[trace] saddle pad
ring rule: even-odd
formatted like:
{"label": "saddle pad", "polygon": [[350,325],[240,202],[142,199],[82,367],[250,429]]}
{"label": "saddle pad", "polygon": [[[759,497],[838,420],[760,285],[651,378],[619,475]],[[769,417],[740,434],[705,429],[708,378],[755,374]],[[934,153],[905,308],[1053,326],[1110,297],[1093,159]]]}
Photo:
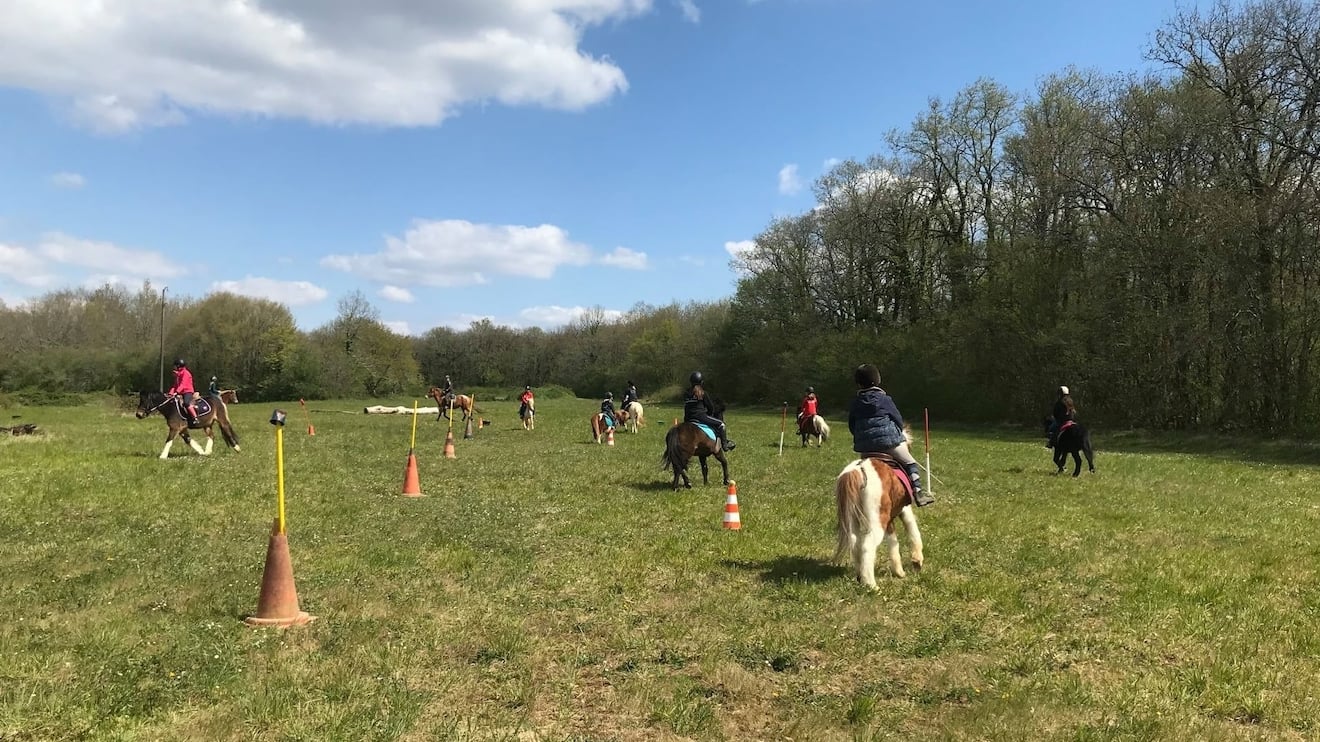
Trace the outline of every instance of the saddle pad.
{"label": "saddle pad", "polygon": [[692,424],[699,428],[703,432],[712,440],[717,440],[717,437],[713,430],[708,426],[702,423],[692,422]]}
{"label": "saddle pad", "polygon": [[[205,415],[211,411],[212,406],[205,398],[198,396],[194,396],[193,407],[196,414],[199,418]],[[174,402],[181,415],[185,413],[185,409],[181,397],[176,397]]]}
{"label": "saddle pad", "polygon": [[913,493],[912,484],[904,466],[890,455],[883,453],[862,454],[862,459],[875,459],[889,466],[901,483],[910,498]]}

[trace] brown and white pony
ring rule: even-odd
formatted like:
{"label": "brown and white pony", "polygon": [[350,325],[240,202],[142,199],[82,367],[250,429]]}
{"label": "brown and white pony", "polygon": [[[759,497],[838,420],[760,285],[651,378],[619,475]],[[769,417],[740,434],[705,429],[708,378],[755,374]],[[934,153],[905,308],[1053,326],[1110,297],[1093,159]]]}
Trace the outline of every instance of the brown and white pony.
{"label": "brown and white pony", "polygon": [[830,433],[830,427],[823,417],[819,415],[815,415],[809,418],[799,420],[799,432],[803,447],[807,446],[810,438],[814,437],[817,447],[828,441]]}
{"label": "brown and white pony", "polygon": [[[168,424],[168,434],[164,447],[159,455],[159,459],[167,459],[176,437],[180,437],[197,453],[206,456],[212,454],[213,438],[212,426],[219,425],[225,443],[236,451],[240,451],[239,440],[228,417],[225,403],[217,397],[205,398],[211,409],[197,416],[196,422],[190,425],[184,413],[178,397],[165,395],[159,392],[144,392],[139,393],[139,401],[135,416],[141,420],[158,411]],[[205,449],[190,437],[189,429],[204,431],[207,437]]]}
{"label": "brown and white pony", "polygon": [[[603,412],[597,412],[590,417],[589,421],[589,425],[592,436],[593,442],[600,444],[606,442],[608,426],[605,420]],[[624,428],[628,421],[629,417],[628,413],[623,410],[616,410],[614,416],[616,429],[620,429]]]}
{"label": "brown and white pony", "polygon": [[627,416],[628,427],[632,433],[637,433],[641,427],[644,427],[644,409],[640,402],[633,401],[624,407],[624,412]]}
{"label": "brown and white pony", "polygon": [[836,479],[837,523],[838,540],[834,560],[842,562],[849,553],[857,580],[870,589],[876,589],[875,568],[878,547],[883,539],[887,549],[890,573],[899,578],[905,577],[895,527],[900,518],[908,536],[912,571],[919,571],[924,563],[923,542],[909,493],[885,457],[867,457],[848,463]]}
{"label": "brown and white pony", "polygon": [[[466,395],[456,394],[453,403],[453,409],[463,412],[463,421],[470,419],[474,412],[481,412],[480,408],[475,408],[472,398]],[[435,400],[439,409],[437,421],[448,418],[450,405],[444,394],[443,390],[437,387],[430,387],[427,396]]]}

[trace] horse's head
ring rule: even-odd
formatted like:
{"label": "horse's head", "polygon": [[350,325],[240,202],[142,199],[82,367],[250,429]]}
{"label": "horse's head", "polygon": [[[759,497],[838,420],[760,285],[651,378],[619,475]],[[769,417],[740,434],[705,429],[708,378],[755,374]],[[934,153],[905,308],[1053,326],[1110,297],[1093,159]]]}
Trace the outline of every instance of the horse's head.
{"label": "horse's head", "polygon": [[712,408],[712,413],[713,417],[722,420],[727,406],[721,399],[713,396],[709,396]]}
{"label": "horse's head", "polygon": [[158,392],[153,392],[143,391],[139,393],[139,399],[138,406],[135,412],[135,417],[139,419],[143,419],[162,404],[165,399],[164,395]]}

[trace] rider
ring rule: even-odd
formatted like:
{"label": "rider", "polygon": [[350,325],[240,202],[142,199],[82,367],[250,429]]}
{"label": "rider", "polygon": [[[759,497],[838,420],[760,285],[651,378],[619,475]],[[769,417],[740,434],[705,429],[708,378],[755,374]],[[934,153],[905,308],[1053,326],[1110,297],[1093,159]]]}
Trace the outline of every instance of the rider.
{"label": "rider", "polygon": [[210,380],[210,383],[208,389],[208,396],[215,398],[219,398],[221,393],[218,383],[218,378],[213,375]]}
{"label": "rider", "polygon": [[1046,447],[1051,448],[1055,445],[1058,433],[1064,422],[1075,420],[1075,406],[1067,386],[1061,385],[1058,390],[1058,397],[1054,404],[1051,416]]}
{"label": "rider", "polygon": [[704,377],[700,371],[695,371],[689,376],[690,386],[684,391],[684,422],[692,422],[704,424],[711,428],[721,440],[722,447],[728,451],[734,450],[736,444],[728,438],[725,422],[713,416],[714,409],[704,389]]}
{"label": "rider", "polygon": [[806,393],[799,406],[797,417],[798,425],[800,431],[805,430],[805,426],[818,414],[818,400],[813,387],[809,386],[806,389]]}
{"label": "rider", "polygon": [[175,377],[174,385],[168,390],[171,396],[182,395],[183,404],[188,420],[189,425],[196,424],[196,413],[193,404],[193,398],[195,393],[194,384],[191,372],[183,359],[179,358],[174,361],[173,370]]}
{"label": "rider", "polygon": [[608,391],[606,397],[601,401],[600,412],[604,416],[606,423],[609,428],[613,428],[616,426],[615,409],[613,401],[613,393]]}
{"label": "rider", "polygon": [[639,402],[638,392],[634,383],[632,380],[628,380],[626,389],[620,405],[623,410],[627,411],[629,405],[633,402]]}
{"label": "rider", "polygon": [[879,453],[888,454],[904,466],[913,490],[913,501],[918,506],[925,506],[935,502],[931,496],[923,492],[920,479],[920,467],[909,451],[903,431],[904,422],[893,400],[880,386],[880,373],[874,365],[864,364],[855,369],[854,380],[859,390],[851,405],[849,415],[849,428],[854,438],[854,451],[863,455]]}
{"label": "rider", "polygon": [[453,382],[447,373],[444,377],[442,390],[446,403],[452,403],[456,396]]}
{"label": "rider", "polygon": [[529,413],[534,411],[534,395],[531,388],[528,384],[519,398],[520,404],[519,415],[520,419],[526,419]]}

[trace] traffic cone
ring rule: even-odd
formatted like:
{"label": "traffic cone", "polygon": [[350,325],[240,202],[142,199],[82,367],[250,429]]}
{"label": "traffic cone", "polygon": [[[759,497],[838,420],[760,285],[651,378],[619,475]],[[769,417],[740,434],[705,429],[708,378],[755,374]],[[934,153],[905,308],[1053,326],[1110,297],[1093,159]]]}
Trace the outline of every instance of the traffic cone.
{"label": "traffic cone", "polygon": [[295,586],[286,534],[279,532],[277,520],[270,536],[263,575],[261,589],[256,613],[244,619],[247,625],[255,627],[283,627],[305,624],[315,620],[314,616],[300,610]]}
{"label": "traffic cone", "polygon": [[311,436],[315,436],[315,430],[313,425],[309,422],[308,429],[308,435]]}
{"label": "traffic cone", "polygon": [[728,485],[726,501],[723,517],[723,528],[731,530],[740,530],[741,526],[736,483],[731,480]]}
{"label": "traffic cone", "polygon": [[414,452],[410,449],[408,456],[402,493],[403,495],[413,497],[422,497],[423,495],[420,489],[419,478],[416,458]]}
{"label": "traffic cone", "polygon": [[464,435],[464,439],[472,439],[474,436],[472,419],[469,417],[466,421]]}
{"label": "traffic cone", "polygon": [[454,438],[451,430],[447,432],[444,447],[444,456],[449,459],[456,459],[454,443]]}
{"label": "traffic cone", "polygon": [[614,428],[610,426],[607,430],[607,437],[606,442],[608,446],[615,446]]}

